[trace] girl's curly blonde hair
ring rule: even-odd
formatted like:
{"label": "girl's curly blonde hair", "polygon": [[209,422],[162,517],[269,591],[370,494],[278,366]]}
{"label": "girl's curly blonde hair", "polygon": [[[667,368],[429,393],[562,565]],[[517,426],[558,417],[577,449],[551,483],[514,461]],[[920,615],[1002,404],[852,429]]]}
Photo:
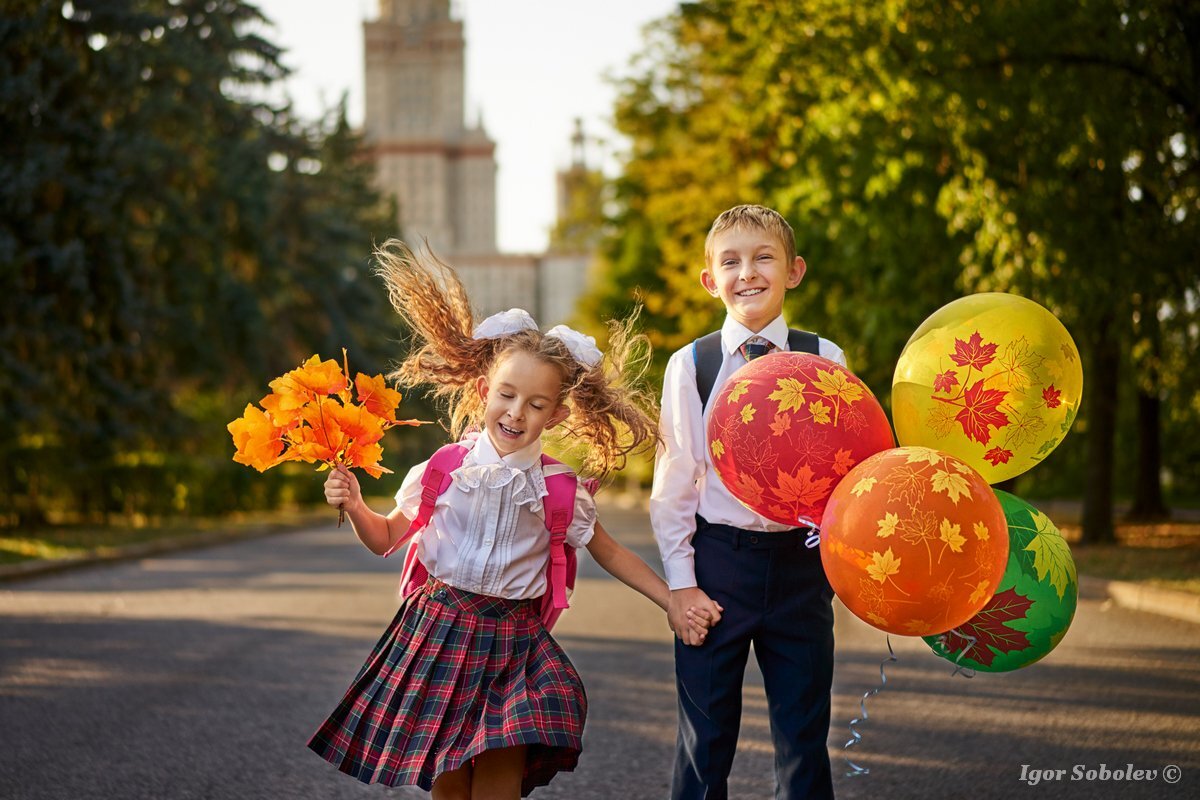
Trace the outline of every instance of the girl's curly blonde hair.
{"label": "girl's curly blonde hair", "polygon": [[531,329],[491,339],[473,339],[474,323],[469,298],[456,272],[427,249],[419,256],[404,243],[393,238],[375,250],[376,271],[385,282],[391,304],[409,326],[415,339],[412,351],[390,376],[406,386],[431,384],[435,398],[448,406],[450,434],[457,439],[470,427],[483,427],[484,404],[476,388],[478,376],[488,376],[503,357],[520,350],[556,367],[562,376],[560,402],[569,404],[573,413],[558,427],[587,445],[581,472],[601,478],[624,466],[628,454],[653,447],[658,443],[657,410],[652,396],[642,388],[639,381],[651,359],[647,338],[632,331],[637,313],[622,321],[609,321],[609,349],[599,364],[590,368],[575,359],[561,340]]}

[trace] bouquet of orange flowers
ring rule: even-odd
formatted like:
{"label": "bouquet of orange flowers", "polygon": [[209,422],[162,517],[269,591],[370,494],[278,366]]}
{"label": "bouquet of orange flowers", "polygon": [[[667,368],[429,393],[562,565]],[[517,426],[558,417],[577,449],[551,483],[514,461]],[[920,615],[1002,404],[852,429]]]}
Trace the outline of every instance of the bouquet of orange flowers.
{"label": "bouquet of orange flowers", "polygon": [[320,469],[330,468],[338,464],[361,468],[375,479],[391,471],[381,466],[382,448],[380,442],[386,430],[399,425],[411,426],[426,424],[418,420],[397,420],[396,413],[402,394],[388,387],[381,374],[371,377],[359,372],[353,382],[357,403],[352,399],[350,375],[344,349],[343,364],[314,355],[301,366],[270,382],[271,393],[260,401],[261,408],[247,403],[243,416],[227,424],[236,448],[233,460],[262,472],[284,461],[301,461],[321,464]]}

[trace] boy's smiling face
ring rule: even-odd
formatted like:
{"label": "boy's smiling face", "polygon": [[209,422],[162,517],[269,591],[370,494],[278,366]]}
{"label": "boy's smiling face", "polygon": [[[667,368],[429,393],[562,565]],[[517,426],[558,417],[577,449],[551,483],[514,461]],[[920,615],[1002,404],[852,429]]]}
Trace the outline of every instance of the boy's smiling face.
{"label": "boy's smiling face", "polygon": [[785,292],[799,284],[804,276],[806,265],[798,255],[789,264],[782,241],[768,232],[757,228],[739,227],[722,231],[714,236],[711,243],[711,259],[701,274],[702,285],[710,294],[721,299],[730,315],[749,330],[758,332],[782,313]]}

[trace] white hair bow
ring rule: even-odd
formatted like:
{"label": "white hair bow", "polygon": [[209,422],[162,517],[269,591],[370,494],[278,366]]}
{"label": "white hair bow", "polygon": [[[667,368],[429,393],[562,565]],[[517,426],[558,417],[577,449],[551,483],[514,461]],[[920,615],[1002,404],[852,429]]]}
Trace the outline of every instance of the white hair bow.
{"label": "white hair bow", "polygon": [[[506,311],[496,313],[483,320],[474,330],[472,336],[476,339],[492,339],[517,333],[526,330],[538,330],[537,324],[529,313],[523,309],[514,308]],[[581,364],[587,367],[595,367],[602,359],[602,353],[596,345],[593,337],[581,333],[564,325],[557,325],[544,335],[557,338],[564,343],[571,355]]]}
{"label": "white hair bow", "polygon": [[486,318],[474,329],[472,337],[476,339],[491,339],[513,334],[525,330],[537,330],[538,326],[530,314],[523,309],[513,308],[506,311],[496,313]]}
{"label": "white hair bow", "polygon": [[584,334],[564,325],[558,325],[546,332],[546,336],[558,338],[564,343],[568,350],[579,363],[590,368],[596,366],[602,360],[603,354],[596,345],[594,337]]}

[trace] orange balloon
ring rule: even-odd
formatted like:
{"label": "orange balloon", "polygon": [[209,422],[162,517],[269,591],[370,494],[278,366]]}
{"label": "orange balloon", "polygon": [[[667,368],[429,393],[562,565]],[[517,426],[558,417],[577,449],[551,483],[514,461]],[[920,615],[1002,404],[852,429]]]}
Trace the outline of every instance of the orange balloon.
{"label": "orange balloon", "polygon": [[978,472],[958,458],[926,447],[901,447],[877,453],[861,462],[837,485],[826,506],[820,548],[824,570],[837,596],[858,618],[888,633],[922,636],[945,632],[971,619],[993,596],[1007,567],[1009,544],[1005,515],[997,497]]}

